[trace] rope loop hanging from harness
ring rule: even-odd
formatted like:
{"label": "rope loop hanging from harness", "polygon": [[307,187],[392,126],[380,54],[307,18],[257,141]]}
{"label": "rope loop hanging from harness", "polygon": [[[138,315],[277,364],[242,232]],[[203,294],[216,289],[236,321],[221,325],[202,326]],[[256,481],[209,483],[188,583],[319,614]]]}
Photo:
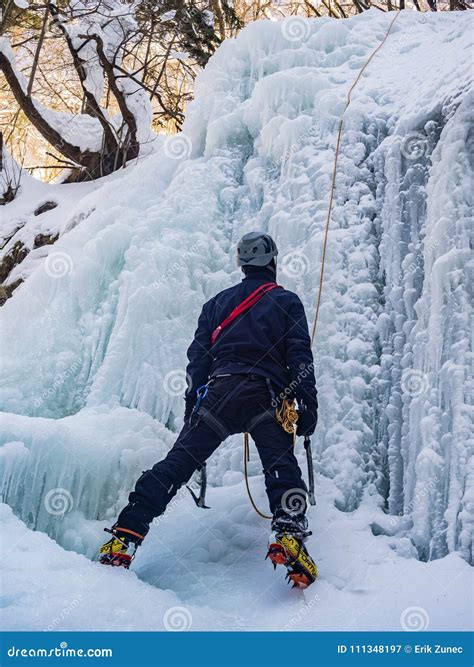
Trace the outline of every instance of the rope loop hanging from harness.
{"label": "rope loop hanging from harness", "polygon": [[248,471],[248,463],[250,459],[249,435],[246,431],[244,434],[244,472],[246,487],[248,495],[250,501],[252,506],[257,514],[263,518],[268,520],[272,520],[272,516],[264,514],[257,506],[253,499],[250,488],[249,484]]}
{"label": "rope loop hanging from harness", "polygon": [[[329,233],[336,186],[337,169],[344,123],[344,116],[352,100],[352,94],[367,67],[375,56],[384,45],[390,34],[394,25],[400,14],[399,9],[390,22],[383,39],[371,53],[348,90],[345,106],[340,117],[336,141],[335,153],[332,173],[328,209],[325,224],[318,292],[315,315],[310,338],[312,348],[315,340],[318,320],[320,311]],[[252,497],[249,485],[247,464],[250,456],[249,447],[249,434],[244,432],[244,470],[246,486],[250,501],[257,514],[264,518],[272,520],[271,516],[266,515],[259,510]],[[311,482],[313,478],[312,459],[310,466],[311,451],[309,438],[304,442],[308,461],[308,472]],[[286,432],[294,432],[296,439],[295,426],[288,431],[288,420],[280,421],[277,408],[276,417]],[[216,337],[221,332],[216,330]],[[297,416],[293,423],[296,424]]]}

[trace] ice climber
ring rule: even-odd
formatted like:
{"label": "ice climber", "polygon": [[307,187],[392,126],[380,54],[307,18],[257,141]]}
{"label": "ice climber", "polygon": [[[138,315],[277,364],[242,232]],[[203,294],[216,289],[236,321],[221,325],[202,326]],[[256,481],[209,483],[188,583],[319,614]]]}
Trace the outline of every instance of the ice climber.
{"label": "ice climber", "polygon": [[316,579],[317,570],[303,543],[309,534],[306,513],[306,487],[294,453],[294,434],[308,436],[314,433],[317,421],[317,396],[310,339],[304,308],[299,296],[276,284],[278,247],[267,233],[253,232],[242,237],[237,248],[237,261],[245,276],[240,283],[217,294],[203,306],[193,341],[188,350],[187,379],[184,425],[174,445],[166,457],[140,476],[126,506],[110,531],[113,537],[100,549],[100,563],[128,568],[138,546],[142,543],[154,518],[164,513],[168,504],[182,486],[229,435],[247,431],[255,442],[262,463],[268,500],[273,517],[268,556],[273,563],[285,565],[289,579],[298,587],[306,587]]}

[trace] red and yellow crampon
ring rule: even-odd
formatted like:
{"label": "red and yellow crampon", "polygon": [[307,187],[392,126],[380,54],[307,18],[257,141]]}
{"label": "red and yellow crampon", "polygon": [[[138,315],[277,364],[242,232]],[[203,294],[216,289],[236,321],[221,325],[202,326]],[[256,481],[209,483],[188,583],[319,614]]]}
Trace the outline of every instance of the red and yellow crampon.
{"label": "red and yellow crampon", "polygon": [[122,540],[114,536],[101,547],[99,553],[99,561],[101,564],[119,567],[129,568],[135,554],[126,553],[129,551],[129,546]]}
{"label": "red and yellow crampon", "polygon": [[318,575],[317,566],[309,555],[302,541],[287,533],[273,535],[269,545],[267,556],[276,568],[277,565],[284,565],[287,569],[287,578],[293,583],[293,587],[304,589],[311,585],[316,579]]}

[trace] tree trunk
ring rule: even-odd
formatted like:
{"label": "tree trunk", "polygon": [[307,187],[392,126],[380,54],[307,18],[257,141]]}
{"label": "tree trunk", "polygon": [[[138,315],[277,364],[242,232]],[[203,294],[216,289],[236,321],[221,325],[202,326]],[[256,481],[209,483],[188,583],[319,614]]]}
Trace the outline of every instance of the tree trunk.
{"label": "tree trunk", "polygon": [[36,128],[45,139],[66,157],[74,163],[78,165],[85,165],[90,164],[95,155],[89,151],[83,151],[78,147],[66,141],[57,130],[52,127],[41,115],[37,109],[32,99],[24,90],[20,82],[17,78],[16,74],[9,59],[0,51],[0,70],[2,70],[17,102],[29,120]]}
{"label": "tree trunk", "polygon": [[108,59],[104,51],[104,47],[102,39],[99,36],[95,35],[91,37],[95,40],[100,63],[106,75],[109,86],[118,104],[123,120],[127,126],[129,135],[129,140],[124,144],[129,144],[123,146],[126,156],[123,161],[133,159],[138,156],[140,146],[137,137],[137,125],[136,118],[127,105],[124,93],[120,89],[117,83],[117,78],[112,64]]}
{"label": "tree trunk", "polygon": [[0,11],[0,36],[4,33],[7,27],[8,23],[13,7],[15,6],[13,0],[6,0],[5,5],[2,1],[2,11]]}

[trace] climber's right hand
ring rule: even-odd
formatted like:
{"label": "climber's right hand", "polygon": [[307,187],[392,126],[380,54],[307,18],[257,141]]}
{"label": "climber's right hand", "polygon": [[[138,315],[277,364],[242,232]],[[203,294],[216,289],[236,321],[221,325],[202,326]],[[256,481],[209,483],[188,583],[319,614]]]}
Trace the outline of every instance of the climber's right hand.
{"label": "climber's right hand", "polygon": [[311,436],[314,432],[316,428],[318,417],[317,415],[318,409],[317,403],[314,404],[310,403],[305,403],[301,399],[298,403],[297,436]]}

